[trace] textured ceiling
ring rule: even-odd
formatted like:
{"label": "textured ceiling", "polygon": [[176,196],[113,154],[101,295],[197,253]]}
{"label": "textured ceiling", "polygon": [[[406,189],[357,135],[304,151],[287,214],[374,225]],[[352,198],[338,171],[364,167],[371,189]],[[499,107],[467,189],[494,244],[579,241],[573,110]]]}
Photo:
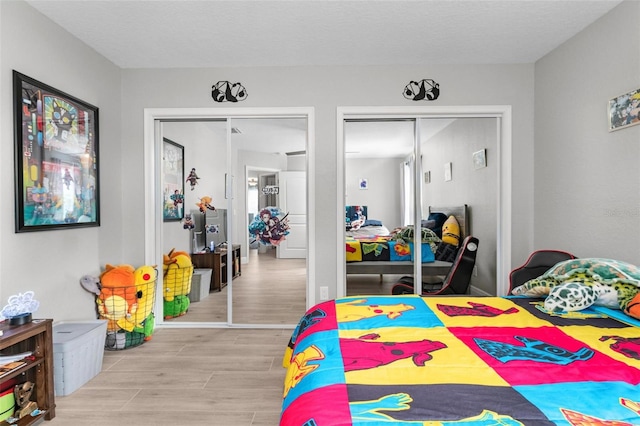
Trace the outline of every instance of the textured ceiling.
{"label": "textured ceiling", "polygon": [[[469,64],[533,63],[615,7],[621,0],[588,1],[584,0],[504,0],[352,1],[304,0],[292,1],[143,0],[110,1],[88,0],[25,0],[31,5],[121,68],[174,68],[282,66]],[[235,122],[242,132],[233,139],[239,148],[279,154],[305,149],[305,124],[273,119]],[[349,157],[404,156],[411,148],[396,137],[403,133],[406,123],[387,122],[376,124],[350,124],[345,142]],[[421,131],[425,137],[440,130],[447,122],[430,121],[429,127]]]}
{"label": "textured ceiling", "polygon": [[589,1],[585,0],[498,0],[358,1],[301,0],[297,1],[133,0],[124,1],[66,0],[26,0],[32,6],[122,68],[169,68],[258,66],[374,65],[533,63],[586,27],[622,1],[618,0]]}

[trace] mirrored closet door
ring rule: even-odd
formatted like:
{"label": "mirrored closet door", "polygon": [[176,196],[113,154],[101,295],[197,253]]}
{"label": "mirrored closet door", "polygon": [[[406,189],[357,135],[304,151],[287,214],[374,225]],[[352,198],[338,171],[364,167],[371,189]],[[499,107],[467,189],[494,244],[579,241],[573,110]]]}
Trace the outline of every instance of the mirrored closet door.
{"label": "mirrored closet door", "polygon": [[[187,306],[179,312],[163,301],[163,324],[188,326],[192,324],[240,324],[266,326],[294,325],[306,309],[307,279],[307,155],[308,121],[306,117],[228,117],[224,118],[165,120],[158,123],[162,139],[162,166],[159,178],[163,216],[161,228],[162,254],[169,254],[172,250],[189,252],[195,267]],[[173,171],[167,175],[165,168],[169,161]],[[180,165],[174,160],[176,149],[179,153]],[[168,147],[171,155],[166,154],[163,147]]]}

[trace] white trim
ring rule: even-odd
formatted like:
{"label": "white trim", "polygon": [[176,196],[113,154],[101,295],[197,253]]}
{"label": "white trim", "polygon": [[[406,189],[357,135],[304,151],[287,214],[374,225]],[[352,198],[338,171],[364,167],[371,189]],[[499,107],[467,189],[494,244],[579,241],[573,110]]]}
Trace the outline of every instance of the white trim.
{"label": "white trim", "polygon": [[[306,117],[308,130],[306,151],[307,171],[307,210],[308,214],[307,241],[316,241],[310,237],[315,235],[315,115],[314,107],[279,107],[275,108],[144,108],[144,198],[145,202],[144,213],[145,217],[144,234],[145,264],[162,266],[163,255],[160,235],[162,230],[162,206],[157,201],[157,195],[160,184],[156,166],[160,163],[160,146],[159,137],[161,133],[160,125],[162,121],[172,120],[225,119],[271,117]],[[228,319],[226,323],[196,323],[190,322],[164,323],[162,297],[156,297],[155,309],[156,315],[156,326],[161,327],[191,328],[224,327],[238,327],[238,324],[232,324],[231,310],[228,310]],[[315,304],[315,246],[309,243],[307,255],[307,308]],[[272,325],[250,324],[242,324],[242,327],[268,328]],[[162,295],[162,281],[160,273],[156,290],[158,295]],[[289,326],[279,324],[280,328]]]}
{"label": "white trim", "polygon": [[345,203],[345,181],[344,120],[362,118],[368,119],[385,118],[462,118],[472,117],[477,118],[485,117],[498,119],[498,145],[497,149],[500,165],[498,169],[497,184],[497,209],[498,213],[497,232],[497,242],[496,291],[498,295],[506,294],[511,262],[511,233],[512,147],[512,118],[510,105],[483,105],[479,106],[436,106],[414,107],[337,107],[337,139],[336,162],[338,174],[337,179],[337,211],[336,220],[337,240],[340,247],[337,251],[336,284],[336,295],[341,298],[346,292],[346,277],[345,270],[346,259],[343,247],[345,237],[343,211]]}

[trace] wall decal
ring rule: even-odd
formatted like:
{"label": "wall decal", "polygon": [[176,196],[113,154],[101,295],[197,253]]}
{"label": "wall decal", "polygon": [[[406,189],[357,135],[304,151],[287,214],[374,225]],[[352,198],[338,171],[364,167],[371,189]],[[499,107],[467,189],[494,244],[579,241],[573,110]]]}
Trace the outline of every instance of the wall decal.
{"label": "wall decal", "polygon": [[404,89],[403,94],[405,98],[415,101],[419,101],[423,100],[428,101],[432,101],[438,99],[440,92],[439,85],[440,84],[431,79],[424,79],[420,81],[411,81]]}
{"label": "wall decal", "polygon": [[219,102],[236,102],[245,100],[247,98],[248,94],[244,86],[240,82],[234,83],[227,81],[219,81],[214,85],[212,87],[212,97],[214,101]]}

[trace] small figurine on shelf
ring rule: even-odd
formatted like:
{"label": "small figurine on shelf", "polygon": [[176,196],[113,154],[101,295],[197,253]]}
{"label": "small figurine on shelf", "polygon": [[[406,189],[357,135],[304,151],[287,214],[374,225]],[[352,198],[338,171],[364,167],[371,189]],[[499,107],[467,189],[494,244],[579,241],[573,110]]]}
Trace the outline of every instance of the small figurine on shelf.
{"label": "small figurine on shelf", "polygon": [[37,403],[30,400],[32,393],[34,389],[34,385],[31,381],[27,381],[14,387],[14,392],[16,408],[14,415],[15,418],[20,419],[32,413],[38,409]]}
{"label": "small figurine on shelf", "polygon": [[190,183],[190,187],[193,192],[194,189],[196,184],[198,183],[197,180],[200,179],[198,175],[196,173],[196,169],[194,168],[192,168],[190,172],[188,177],[187,177],[186,181]]}

